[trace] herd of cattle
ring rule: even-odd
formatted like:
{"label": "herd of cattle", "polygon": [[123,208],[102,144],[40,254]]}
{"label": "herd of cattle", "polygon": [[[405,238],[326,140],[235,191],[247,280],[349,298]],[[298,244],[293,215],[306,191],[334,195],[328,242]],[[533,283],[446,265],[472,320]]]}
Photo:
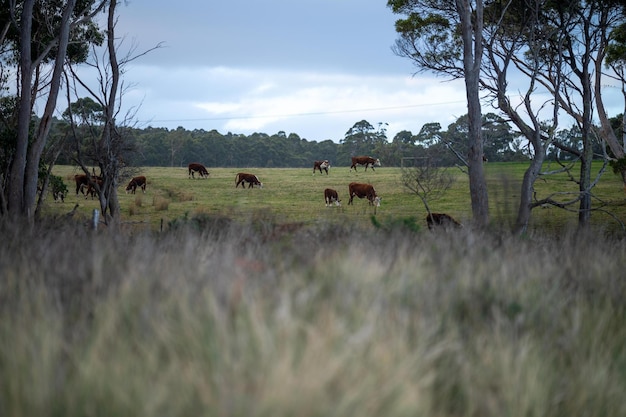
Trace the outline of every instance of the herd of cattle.
{"label": "herd of cattle", "polygon": [[[380,207],[381,197],[377,195],[376,191],[372,185],[365,183],[351,182],[348,186],[349,196],[348,205],[352,205],[354,196],[360,199],[366,198],[370,206]],[[96,175],[78,174],[74,176],[76,187],[76,195],[83,194],[86,198],[91,195],[93,199],[98,189],[103,185],[103,179]],[[460,226],[460,224],[449,215],[441,213],[430,213],[426,219],[429,229],[435,225],[452,226]],[[263,189],[263,184],[255,174],[241,172],[236,174],[235,181],[235,189],[241,185],[244,189],[247,182],[249,188],[258,187]],[[365,166],[365,171],[370,167],[374,172],[374,167],[381,167],[381,160],[366,156],[353,156],[350,170],[357,170],[357,165]],[[125,189],[127,193],[134,194],[139,187],[145,194],[146,190],[147,180],[145,176],[136,176],[131,179]],[[195,179],[195,173],[201,178],[209,178],[209,172],[203,164],[191,162],[188,166],[188,178]],[[337,190],[329,188],[324,188],[324,199],[326,207],[342,205]],[[319,161],[314,161],[313,170],[313,175],[317,172],[329,174],[330,163],[327,159]],[[57,195],[53,196],[57,201]]]}

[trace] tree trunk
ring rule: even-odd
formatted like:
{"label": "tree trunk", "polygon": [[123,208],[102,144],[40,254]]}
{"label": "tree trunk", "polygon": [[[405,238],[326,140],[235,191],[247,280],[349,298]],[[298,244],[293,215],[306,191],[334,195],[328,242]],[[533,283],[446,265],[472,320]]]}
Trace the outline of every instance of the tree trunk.
{"label": "tree trunk", "polygon": [[[604,49],[602,49],[596,58],[595,65],[595,98],[596,108],[600,124],[600,133],[602,138],[608,146],[616,159],[620,159],[625,157],[626,135],[626,128],[624,128],[626,121],[626,108],[623,117],[623,144],[621,144],[614,131],[608,118],[602,98],[602,64],[604,61]],[[626,171],[621,171],[623,186],[626,190]],[[622,92],[624,93],[624,85],[622,81]],[[625,102],[626,102],[626,94],[623,94]]]}
{"label": "tree trunk", "polygon": [[32,104],[31,86],[33,73],[32,68],[31,40],[33,9],[35,0],[25,0],[21,14],[20,43],[20,83],[18,121],[15,153],[10,167],[7,209],[12,215],[24,214],[24,176],[26,168],[26,159],[27,155]]}
{"label": "tree trunk", "polygon": [[47,141],[52,121],[52,116],[56,106],[66,54],[70,36],[70,29],[71,17],[77,0],[68,0],[64,9],[61,24],[54,67],[52,77],[50,81],[49,93],[41,120],[33,142],[28,150],[24,186],[24,204],[26,214],[30,217],[34,215],[34,211],[36,200],[40,159]]}
{"label": "tree trunk", "polygon": [[468,100],[469,149],[468,160],[470,195],[474,223],[476,227],[483,228],[487,226],[489,220],[488,201],[488,195],[483,166],[482,118],[479,92],[480,68],[482,57],[482,39],[483,5],[482,0],[476,0],[475,17],[469,0],[456,0],[456,5],[460,18],[462,28],[463,50],[463,60],[467,100]]}
{"label": "tree trunk", "polygon": [[[115,130],[115,106],[119,87],[120,75],[119,65],[116,54],[115,37],[115,18],[117,1],[111,1],[109,4],[107,26],[107,47],[111,72],[111,84],[108,93],[108,97],[105,97],[106,106],[104,110],[105,116],[105,124],[100,142],[100,149],[105,160],[100,162],[104,177],[104,184],[100,199],[102,211],[104,215],[108,211],[114,224],[117,223],[119,215],[119,203],[116,191],[117,183],[117,178],[119,174],[119,164],[118,160],[121,141]],[[105,222],[109,223],[105,215]]]}

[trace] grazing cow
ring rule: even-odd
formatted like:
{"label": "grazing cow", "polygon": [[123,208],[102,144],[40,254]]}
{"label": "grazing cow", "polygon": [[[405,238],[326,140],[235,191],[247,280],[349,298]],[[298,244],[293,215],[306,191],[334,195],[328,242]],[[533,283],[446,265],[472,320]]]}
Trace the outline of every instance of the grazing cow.
{"label": "grazing cow", "polygon": [[103,183],[103,179],[101,177],[94,175],[91,176],[91,181],[89,176],[85,174],[76,174],[74,177],[76,185],[76,193],[77,197],[80,191],[84,195],[86,200],[88,195],[91,195],[93,200],[95,195],[96,191],[94,184],[96,183],[101,187]]}
{"label": "grazing cow", "polygon": [[324,172],[321,170],[324,170],[328,176],[328,171],[330,167],[330,164],[328,160],[324,160],[322,161],[314,161],[313,172],[314,176],[315,175],[316,170],[319,170],[321,174]]}
{"label": "grazing cow", "polygon": [[341,206],[340,202],[341,202],[338,198],[338,194],[336,190],[328,188],[327,187],[324,191],[324,195],[326,207],[330,207],[333,203],[337,206]]}
{"label": "grazing cow", "polygon": [[256,175],[247,173],[238,173],[236,176],[236,189],[240,183],[244,189],[246,181],[249,185],[248,188],[252,188],[255,184],[259,186],[259,188],[263,188],[263,184],[260,181]]}
{"label": "grazing cow", "polygon": [[202,178],[206,178],[210,175],[209,174],[205,166],[199,163],[192,163],[188,164],[188,174],[190,178],[195,178],[195,177],[194,173],[197,172]]}
{"label": "grazing cow", "polygon": [[353,202],[353,197],[356,196],[359,198],[365,198],[369,201],[369,205],[373,205],[377,207],[380,207],[381,198],[377,196],[376,192],[373,186],[369,184],[353,182],[349,184],[349,194],[350,196],[348,204],[351,205]]}
{"label": "grazing cow", "polygon": [[140,187],[144,194],[146,189],[147,181],[145,176],[138,176],[132,178],[126,188],[126,192],[128,195],[129,191],[133,194],[135,194],[137,186],[138,187]]}
{"label": "grazing cow", "polygon": [[98,189],[102,189],[104,181],[102,177],[96,176],[92,176],[92,180],[89,184],[85,195],[85,200],[89,194],[92,198],[92,201],[98,191],[99,193]]}
{"label": "grazing cow", "polygon": [[67,190],[53,190],[53,198],[55,202],[63,202],[67,192]]}
{"label": "grazing cow", "polygon": [[463,225],[460,223],[451,216],[447,214],[443,213],[431,213],[426,216],[426,221],[429,229],[432,230],[437,226],[441,226],[445,229],[451,227],[459,228]]}
{"label": "grazing cow", "polygon": [[76,185],[76,194],[78,197],[79,191],[84,195],[85,193],[83,187],[88,187],[89,185],[89,178],[87,175],[83,174],[76,174],[74,177]]}
{"label": "grazing cow", "polygon": [[64,202],[64,200],[67,195],[68,191],[67,187],[61,178],[57,176],[51,175],[49,181],[52,191],[53,198],[55,202]]}
{"label": "grazing cow", "polygon": [[374,166],[381,166],[380,160],[367,156],[355,156],[357,157],[352,157],[352,164],[350,168],[350,172],[353,168],[357,172],[357,165],[365,165],[365,171],[367,171],[368,166],[370,166],[373,172],[374,170]]}

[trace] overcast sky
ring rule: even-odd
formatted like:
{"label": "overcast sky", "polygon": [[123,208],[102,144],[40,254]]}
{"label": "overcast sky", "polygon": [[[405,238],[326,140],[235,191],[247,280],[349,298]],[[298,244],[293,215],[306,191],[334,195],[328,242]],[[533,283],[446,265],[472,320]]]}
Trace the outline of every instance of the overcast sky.
{"label": "overcast sky", "polygon": [[[156,127],[217,130],[221,133],[249,134],[259,132],[271,135],[281,131],[295,133],[308,140],[341,140],[355,123],[365,119],[375,127],[380,123],[387,123],[387,136],[390,141],[400,130],[410,130],[416,135],[425,123],[439,122],[444,130],[459,117],[467,113],[463,80],[452,81],[426,73],[415,74],[416,69],[410,60],[394,55],[392,48],[397,38],[393,23],[399,18],[386,7],[386,0],[187,0],[175,3],[163,0],[127,0],[120,9],[116,35],[125,38],[120,53],[133,45],[139,53],[162,43],[161,47],[137,59],[125,68],[124,81],[128,87],[123,97],[124,107],[138,109],[136,116],[140,127]],[[614,108],[608,103],[610,115],[618,114],[624,106],[618,89],[610,89],[620,104]],[[494,110],[485,106],[484,113]]]}
{"label": "overcast sky", "polygon": [[429,74],[414,75],[416,69],[410,61],[393,54],[392,47],[397,37],[394,28],[396,17],[386,6],[386,0],[188,0],[176,3],[163,0],[131,0],[120,6],[117,35],[125,37],[122,51],[135,44],[137,53],[149,49],[162,42],[163,46],[136,60],[125,68],[124,81],[128,88],[123,97],[124,107],[138,107],[137,119],[140,127],[156,127],[217,130],[221,133],[294,133],[309,140],[341,140],[355,123],[364,119],[376,127],[381,123],[388,123],[387,134],[390,141],[400,130],[409,130],[417,134],[424,123],[439,121],[444,129],[466,111],[463,82],[450,82]]}

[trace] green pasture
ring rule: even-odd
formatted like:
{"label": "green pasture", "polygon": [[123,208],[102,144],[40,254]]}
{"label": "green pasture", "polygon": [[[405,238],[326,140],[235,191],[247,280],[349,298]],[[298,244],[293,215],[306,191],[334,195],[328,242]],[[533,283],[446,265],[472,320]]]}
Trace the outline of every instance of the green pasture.
{"label": "green pasture", "polygon": [[[421,225],[427,212],[417,197],[404,187],[401,181],[401,168],[381,167],[375,171],[360,169],[356,173],[347,167],[332,167],[329,175],[317,173],[313,175],[311,168],[212,168],[208,179],[188,179],[187,168],[151,167],[138,169],[134,174],[148,177],[147,193],[125,194],[125,185],[129,179],[124,179],[118,190],[123,221],[155,229],[177,219],[203,214],[225,216],[236,219],[245,220],[260,213],[273,217],[280,222],[296,222],[313,223],[321,221],[366,223],[374,213],[381,222],[413,218]],[[485,166],[488,181],[491,217],[494,224],[507,228],[514,220],[518,203],[521,180],[527,165],[520,163],[490,163]],[[610,229],[621,229],[619,221],[626,221],[626,199],[619,177],[607,170],[594,190],[594,207],[598,210],[592,216],[593,224]],[[468,177],[457,168],[448,168],[456,178],[452,188],[439,198],[430,202],[432,211],[447,212],[465,224],[471,219]],[[53,172],[63,178],[69,190],[69,194],[64,203],[54,203],[50,195],[47,199],[45,212],[59,214],[70,211],[77,202],[80,216],[89,218],[94,208],[98,208],[98,202],[74,193],[73,175],[79,172],[76,167],[58,165]],[[553,207],[534,209],[531,227],[554,229],[576,224],[578,213]],[[553,193],[572,192],[572,196],[561,195],[560,199],[571,199],[577,190],[577,184],[564,174],[540,178],[535,185],[538,199]],[[366,200],[355,200],[352,206],[348,205],[348,184],[353,181],[371,183],[382,198],[381,207],[375,210]],[[263,189],[234,188],[236,172],[248,172],[256,174],[264,184]],[[328,187],[336,189],[342,202],[342,207],[324,207],[323,190]],[[557,167],[544,166],[545,170]]]}

